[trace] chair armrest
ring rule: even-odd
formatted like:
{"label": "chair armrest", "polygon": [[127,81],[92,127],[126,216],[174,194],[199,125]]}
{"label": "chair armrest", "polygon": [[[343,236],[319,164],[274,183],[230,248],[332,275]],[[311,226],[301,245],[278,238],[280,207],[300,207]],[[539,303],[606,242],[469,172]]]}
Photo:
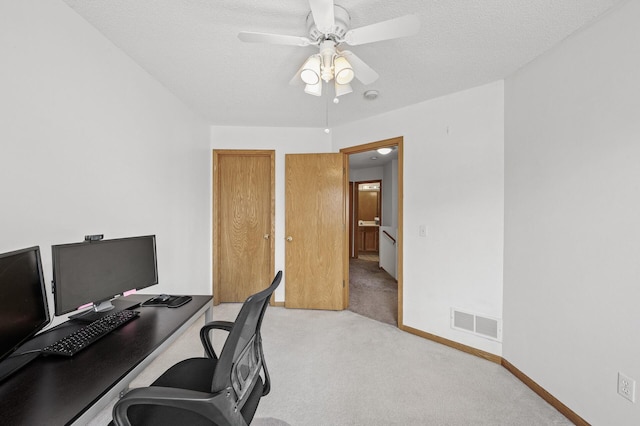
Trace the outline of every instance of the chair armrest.
{"label": "chair armrest", "polygon": [[115,424],[119,426],[132,426],[126,412],[133,405],[156,405],[174,407],[195,412],[218,424],[237,426],[248,426],[240,412],[234,409],[233,401],[228,395],[230,390],[224,390],[216,394],[207,393],[177,388],[151,386],[146,388],[133,389],[117,402],[113,410],[113,419]]}
{"label": "chair armrest", "polygon": [[218,358],[213,347],[210,336],[210,331],[215,329],[230,332],[233,327],[234,323],[227,321],[213,321],[205,324],[200,330],[200,338],[203,346],[208,357],[217,360]]}
{"label": "chair armrest", "polygon": [[258,332],[258,340],[260,355],[262,362],[262,368],[264,376],[263,389],[262,396],[266,396],[270,391],[270,377],[265,360],[263,351],[261,334]]}

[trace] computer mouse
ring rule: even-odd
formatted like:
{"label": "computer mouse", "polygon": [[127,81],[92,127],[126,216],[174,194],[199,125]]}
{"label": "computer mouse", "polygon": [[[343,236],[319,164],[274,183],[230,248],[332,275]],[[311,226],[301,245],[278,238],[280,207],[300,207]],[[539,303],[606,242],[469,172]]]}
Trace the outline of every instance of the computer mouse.
{"label": "computer mouse", "polygon": [[170,296],[166,294],[162,294],[158,296],[157,299],[164,302],[165,301],[167,301],[170,297]]}

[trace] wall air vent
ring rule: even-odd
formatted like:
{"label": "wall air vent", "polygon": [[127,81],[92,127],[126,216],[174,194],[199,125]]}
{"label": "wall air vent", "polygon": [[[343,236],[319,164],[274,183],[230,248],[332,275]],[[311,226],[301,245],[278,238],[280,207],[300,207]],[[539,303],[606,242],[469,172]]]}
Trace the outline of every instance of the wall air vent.
{"label": "wall air vent", "polygon": [[451,328],[464,331],[486,338],[493,340],[500,341],[502,340],[502,320],[486,316],[471,313],[455,308],[451,308]]}

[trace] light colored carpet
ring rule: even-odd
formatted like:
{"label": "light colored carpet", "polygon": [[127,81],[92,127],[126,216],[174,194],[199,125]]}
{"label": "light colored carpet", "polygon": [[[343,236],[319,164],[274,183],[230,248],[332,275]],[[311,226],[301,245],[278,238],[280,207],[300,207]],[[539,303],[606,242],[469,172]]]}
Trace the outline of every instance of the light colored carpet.
{"label": "light colored carpet", "polygon": [[[261,400],[253,425],[260,426],[337,425],[524,425],[572,425],[569,421],[499,365],[406,333],[392,326],[372,320],[352,312],[308,311],[269,307],[263,323],[263,336],[265,357],[272,379],[272,392]],[[198,336],[199,322],[195,325],[136,379],[132,386],[147,385],[172,364],[182,359],[202,354]],[[222,304],[214,308],[214,319],[234,320],[241,304]],[[110,419],[110,407],[90,425],[106,425]]]}

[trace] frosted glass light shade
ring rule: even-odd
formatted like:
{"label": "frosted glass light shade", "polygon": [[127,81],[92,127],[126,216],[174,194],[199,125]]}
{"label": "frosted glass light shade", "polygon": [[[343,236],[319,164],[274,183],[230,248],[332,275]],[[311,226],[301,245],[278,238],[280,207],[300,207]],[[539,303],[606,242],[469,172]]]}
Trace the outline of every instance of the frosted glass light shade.
{"label": "frosted glass light shade", "polygon": [[334,60],[334,64],[335,80],[337,84],[344,85],[350,83],[353,79],[355,75],[353,70],[347,59],[341,56],[337,56]]}
{"label": "frosted glass light shade", "polygon": [[377,152],[382,155],[386,155],[390,153],[392,150],[392,148],[381,148],[377,149]]}
{"label": "frosted glass light shade", "polygon": [[321,96],[322,92],[322,83],[319,79],[316,84],[307,84],[305,87],[305,93],[316,96]]}
{"label": "frosted glass light shade", "polygon": [[352,92],[353,91],[351,86],[347,83],[348,84],[337,84],[337,78],[334,82],[335,92],[336,97],[338,97]]}
{"label": "frosted glass light shade", "polygon": [[320,79],[320,59],[317,55],[313,55],[307,59],[301,71],[300,76],[303,82],[308,85],[314,85],[318,83]]}

